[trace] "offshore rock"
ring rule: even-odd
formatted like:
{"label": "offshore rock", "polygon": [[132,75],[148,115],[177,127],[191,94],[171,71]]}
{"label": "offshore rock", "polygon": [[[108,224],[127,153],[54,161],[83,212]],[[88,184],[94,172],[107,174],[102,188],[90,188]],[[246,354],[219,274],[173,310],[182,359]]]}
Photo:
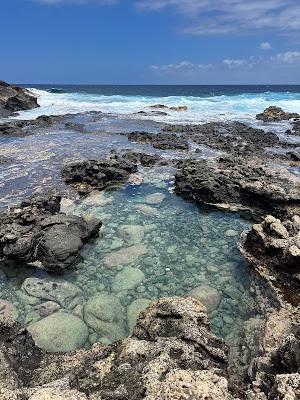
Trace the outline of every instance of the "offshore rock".
{"label": "offshore rock", "polygon": [[178,171],[175,177],[175,193],[185,198],[232,211],[242,212],[256,218],[270,214],[280,217],[285,217],[300,213],[300,179],[297,177],[285,175],[280,171],[271,169],[265,164],[258,160],[238,158],[232,160],[225,158],[221,158],[216,161],[184,161],[178,163]]}
{"label": "offshore rock", "polygon": [[259,224],[255,224],[249,232],[245,231],[242,235],[240,245],[241,251],[248,262],[253,266],[263,275],[285,287],[289,287],[299,298],[300,280],[300,218],[297,214],[291,218],[282,222],[278,219],[269,215]]}
{"label": "offshore rock", "polygon": [[86,220],[80,217],[59,213],[61,196],[54,194],[46,195],[36,196],[27,201],[22,202],[20,207],[10,208],[0,216],[0,258],[10,261],[28,263],[38,262],[45,269],[49,271],[58,272],[65,270],[68,267],[80,256],[80,251],[86,241],[97,236],[102,223],[96,220]]}
{"label": "offshore rock", "polygon": [[37,104],[37,99],[32,93],[27,90],[22,88],[15,85],[10,85],[3,81],[0,81],[0,117],[5,117],[10,115],[18,111],[26,110],[39,107],[38,102]]}
{"label": "offshore rock", "polygon": [[266,108],[263,113],[259,114],[256,115],[256,119],[261,120],[265,122],[276,122],[285,120],[289,120],[295,118],[300,118],[300,115],[296,113],[285,112],[279,107],[273,106],[269,106],[271,107]]}
{"label": "offshore rock", "polygon": [[107,186],[126,182],[131,174],[137,171],[137,167],[135,163],[124,159],[120,160],[112,159],[106,160],[89,160],[67,166],[63,168],[63,176],[67,184],[72,185],[81,195],[87,194],[94,190],[104,190]]}

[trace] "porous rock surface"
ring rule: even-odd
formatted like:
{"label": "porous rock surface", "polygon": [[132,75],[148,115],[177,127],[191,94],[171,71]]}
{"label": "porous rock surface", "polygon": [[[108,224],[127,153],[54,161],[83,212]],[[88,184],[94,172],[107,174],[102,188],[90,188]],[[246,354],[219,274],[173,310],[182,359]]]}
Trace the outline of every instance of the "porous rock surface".
{"label": "porous rock surface", "polygon": [[17,111],[26,110],[38,107],[37,98],[31,93],[27,90],[22,88],[15,85],[10,85],[4,81],[0,81],[0,117],[6,117],[12,114]]}
{"label": "porous rock surface", "polygon": [[96,220],[87,220],[81,217],[71,215],[67,215],[59,212],[61,197],[55,194],[45,195],[36,196],[29,200],[21,203],[20,207],[10,208],[0,216],[0,258],[9,261],[28,263],[38,262],[45,269],[49,271],[59,272],[64,270],[74,262],[80,255],[80,251],[86,241],[98,235],[101,226],[101,222]]}
{"label": "porous rock surface", "polygon": [[67,184],[71,185],[81,194],[87,194],[94,190],[102,190],[111,185],[126,182],[131,174],[137,171],[137,167],[136,164],[128,160],[122,159],[117,160],[115,159],[108,159],[106,160],[89,160],[69,165],[63,168],[63,177]]}
{"label": "porous rock surface", "polygon": [[185,198],[198,201],[198,202],[219,207],[219,208],[248,213],[255,217],[263,216],[270,214],[280,217],[290,216],[300,212],[300,180],[296,177],[290,177],[283,175],[277,170],[272,170],[268,168],[266,164],[257,159],[247,159],[237,158],[233,160],[226,158],[222,158],[212,161],[185,161],[178,163],[178,170],[175,177],[175,193]]}
{"label": "porous rock surface", "polygon": [[299,215],[294,215],[291,219],[287,219],[282,221],[272,216],[268,215],[260,224],[255,224],[250,231],[243,232],[240,245],[241,250],[246,260],[258,270],[263,275],[275,280],[279,283],[294,289],[295,293],[299,292],[300,288],[300,219]]}
{"label": "porous rock surface", "polygon": [[273,106],[269,106],[271,107],[266,108],[263,113],[259,114],[256,115],[256,119],[261,120],[265,122],[275,122],[297,118],[300,118],[300,115],[296,113],[292,113],[283,111],[280,107]]}

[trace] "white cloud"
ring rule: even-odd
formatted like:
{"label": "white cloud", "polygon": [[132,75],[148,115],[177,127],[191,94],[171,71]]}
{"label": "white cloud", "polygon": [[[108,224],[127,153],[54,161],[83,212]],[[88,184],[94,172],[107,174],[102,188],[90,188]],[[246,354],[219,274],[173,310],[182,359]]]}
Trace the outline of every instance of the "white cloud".
{"label": "white cloud", "polygon": [[214,35],[239,33],[243,31],[271,30],[277,32],[294,32],[300,30],[300,5],[298,0],[254,0],[246,2],[245,0],[140,0],[136,3],[141,10],[151,10],[158,11],[167,7],[172,8],[177,12],[191,19],[194,22],[182,31],[186,33],[194,35]]}
{"label": "white cloud", "polygon": [[279,53],[274,57],[270,58],[272,59],[270,60],[278,64],[299,64],[300,66],[300,52],[298,51],[290,51],[283,53]]}
{"label": "white cloud", "polygon": [[248,65],[248,61],[247,60],[239,59],[225,59],[224,61],[223,59],[223,64],[224,64],[230,68],[238,67],[246,65]]}
{"label": "white cloud", "polygon": [[153,65],[149,68],[155,71],[179,71],[177,72],[183,71],[188,72],[186,71],[209,69],[213,67],[213,65],[211,64],[195,64],[189,61],[182,61],[180,62],[171,64],[161,65]]}
{"label": "white cloud", "polygon": [[262,42],[260,45],[260,49],[265,50],[270,50],[272,49],[272,45],[267,41],[266,42]]}

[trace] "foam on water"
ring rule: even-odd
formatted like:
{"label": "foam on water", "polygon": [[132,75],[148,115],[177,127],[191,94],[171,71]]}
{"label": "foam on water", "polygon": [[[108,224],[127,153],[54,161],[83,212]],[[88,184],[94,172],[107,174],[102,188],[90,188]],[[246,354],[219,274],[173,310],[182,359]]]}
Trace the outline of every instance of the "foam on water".
{"label": "foam on water", "polygon": [[41,90],[34,88],[29,89],[38,97],[38,102],[41,108],[23,112],[16,118],[28,119],[35,118],[40,115],[55,115],[88,111],[94,110],[123,115],[128,116],[141,111],[151,111],[149,106],[155,104],[164,104],[168,106],[176,106],[180,105],[189,107],[187,112],[179,112],[167,110],[168,116],[157,116],[139,117],[142,118],[150,118],[157,121],[172,122],[182,122],[184,123],[231,120],[237,120],[255,124],[255,115],[271,105],[282,107],[285,111],[296,112],[300,113],[300,93],[281,92],[247,93],[235,95],[201,96],[202,97],[188,96],[165,96],[161,97],[136,95],[136,96],[92,94],[79,92],[69,93],[52,93],[45,90]]}

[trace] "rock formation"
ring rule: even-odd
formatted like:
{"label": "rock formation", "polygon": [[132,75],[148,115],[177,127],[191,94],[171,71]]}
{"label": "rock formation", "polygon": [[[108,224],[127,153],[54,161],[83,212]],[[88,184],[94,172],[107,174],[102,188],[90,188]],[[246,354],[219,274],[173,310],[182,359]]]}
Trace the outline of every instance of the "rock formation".
{"label": "rock formation", "polygon": [[80,250],[86,241],[93,237],[97,236],[102,223],[95,220],[86,220],[83,218],[71,215],[66,215],[59,212],[61,197],[58,195],[43,195],[34,197],[28,201],[24,201],[21,206],[8,209],[7,211],[0,215],[0,258],[9,261],[28,263],[38,262],[45,269],[49,271],[58,272],[62,271],[72,264],[80,255]]}
{"label": "rock formation", "polygon": [[0,81],[0,117],[6,117],[18,111],[26,110],[38,107],[37,98],[31,93],[27,90],[22,88],[15,85],[10,85],[3,81]]}
{"label": "rock formation", "polygon": [[297,118],[300,118],[300,115],[296,113],[285,112],[279,107],[273,106],[269,106],[271,107],[266,108],[263,113],[259,114],[256,115],[256,119],[261,120],[265,122],[275,122]]}

